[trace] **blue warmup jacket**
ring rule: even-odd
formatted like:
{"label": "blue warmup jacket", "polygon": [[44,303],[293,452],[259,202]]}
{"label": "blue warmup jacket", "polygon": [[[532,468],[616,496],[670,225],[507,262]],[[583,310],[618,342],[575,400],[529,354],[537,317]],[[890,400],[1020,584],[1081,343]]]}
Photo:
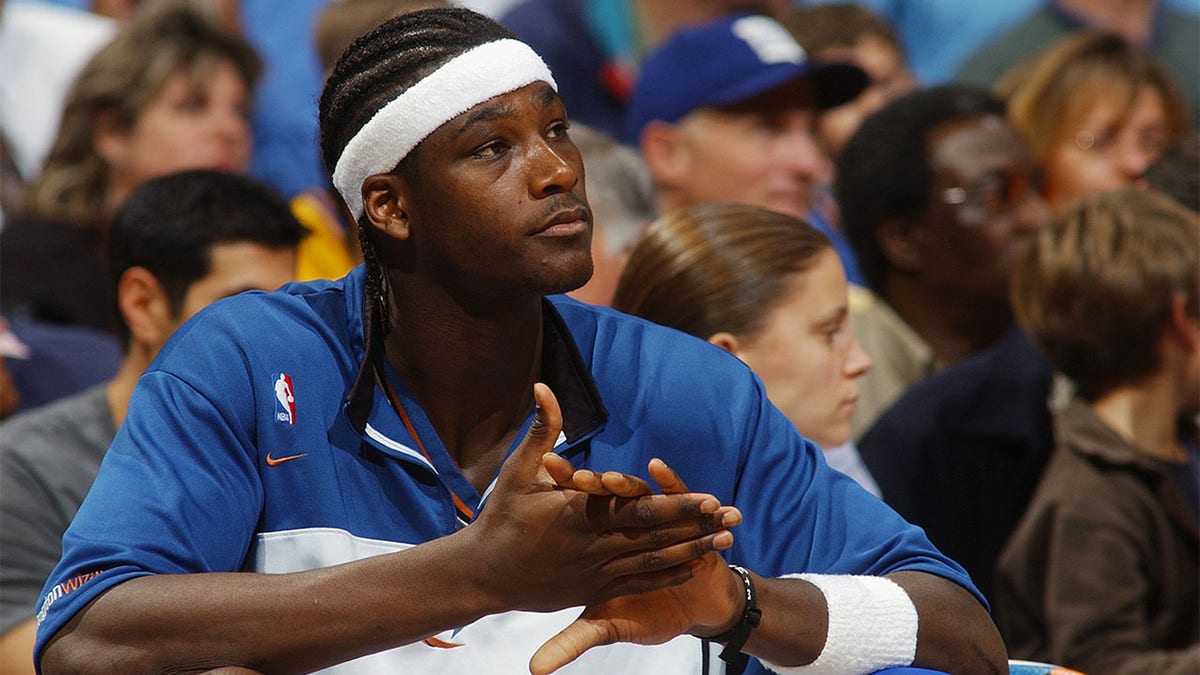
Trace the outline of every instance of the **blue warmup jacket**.
{"label": "blue warmup jacket", "polygon": [[[426,459],[378,386],[361,433],[352,426],[345,402],[364,356],[361,309],[364,274],[361,266],[341,281],[294,284],[274,293],[248,293],[213,304],[177,331],[138,385],[125,420],[77,517],[65,535],[63,558],[49,579],[39,603],[37,653],[70,618],[100,593],[130,578],[152,574],[228,571],[280,573],[318,568],[403,549],[451,534],[464,525],[451,490],[473,511],[487,502],[457,470],[419,406],[394,370],[387,374],[430,458]],[[767,400],[761,381],[735,357],[699,339],[619,313],[554,296],[546,304],[543,375],[564,409],[564,432],[556,449],[577,466],[646,476],[647,461],[658,456],[678,471],[691,490],[713,494],[745,514],[727,558],[765,576],[807,572],[878,575],[913,569],[947,577],[980,597],[962,568],[935,549],[925,535],[851,480],[827,467],[820,452]],[[416,643],[337,666],[328,672],[521,672],[538,646],[578,615],[578,608],[551,613],[514,612],[492,616],[436,637],[461,646],[449,650]],[[658,647],[618,644],[592,650],[564,671],[696,673],[715,661],[699,640],[686,635]],[[753,660],[749,672],[764,672]]]}

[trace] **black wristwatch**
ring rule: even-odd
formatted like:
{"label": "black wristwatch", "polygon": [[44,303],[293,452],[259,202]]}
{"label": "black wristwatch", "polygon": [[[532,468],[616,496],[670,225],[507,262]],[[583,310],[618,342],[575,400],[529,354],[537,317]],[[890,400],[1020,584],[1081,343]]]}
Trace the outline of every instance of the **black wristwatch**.
{"label": "black wristwatch", "polygon": [[727,662],[727,675],[740,675],[748,664],[749,657],[741,651],[749,637],[751,631],[760,625],[762,613],[758,606],[754,584],[748,570],[740,566],[730,564],[729,568],[738,575],[743,584],[745,603],[740,621],[730,630],[707,639],[713,642],[724,643],[725,647],[720,655],[720,659]]}

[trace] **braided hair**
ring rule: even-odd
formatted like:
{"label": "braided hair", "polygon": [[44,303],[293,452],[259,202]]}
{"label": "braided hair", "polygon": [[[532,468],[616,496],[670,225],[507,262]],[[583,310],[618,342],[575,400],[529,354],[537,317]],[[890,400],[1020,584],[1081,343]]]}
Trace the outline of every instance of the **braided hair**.
{"label": "braided hair", "polygon": [[[323,161],[331,177],[347,144],[378,111],[406,90],[455,57],[477,46],[498,40],[515,37],[512,32],[484,15],[462,8],[437,8],[406,13],[390,19],[354,41],[334,66],[320,98],[319,109],[320,142]],[[374,360],[381,351],[382,340],[387,327],[383,269],[372,240],[373,230],[365,215],[359,217],[357,226],[366,272],[363,306],[364,338],[367,354],[352,393],[352,419],[361,415],[363,422],[369,405],[368,395],[373,390]],[[420,146],[403,158],[399,158],[393,171],[410,180],[416,177],[414,157]]]}

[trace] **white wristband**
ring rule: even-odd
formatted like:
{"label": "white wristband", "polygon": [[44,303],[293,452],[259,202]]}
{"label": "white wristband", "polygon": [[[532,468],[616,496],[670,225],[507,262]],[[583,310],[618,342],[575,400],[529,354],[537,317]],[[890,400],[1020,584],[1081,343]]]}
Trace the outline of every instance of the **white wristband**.
{"label": "white wristband", "polygon": [[826,642],[820,655],[811,664],[789,667],[762,662],[772,671],[786,675],[860,675],[889,667],[910,665],[915,657],[917,641],[918,617],[915,606],[903,588],[885,577],[811,574],[806,573],[783,576],[807,581],[818,587],[826,598],[829,618]]}

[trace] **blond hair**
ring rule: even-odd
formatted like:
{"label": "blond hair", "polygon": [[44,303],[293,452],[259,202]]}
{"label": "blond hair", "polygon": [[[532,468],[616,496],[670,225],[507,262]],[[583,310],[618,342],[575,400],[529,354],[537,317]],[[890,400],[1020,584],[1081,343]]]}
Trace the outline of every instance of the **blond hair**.
{"label": "blond hair", "polygon": [[100,156],[94,142],[94,128],[101,115],[113,114],[121,128],[131,129],[147,103],[157,95],[170,77],[185,72],[194,88],[208,81],[221,63],[232,63],[250,89],[261,72],[261,61],[251,46],[241,38],[221,29],[214,16],[187,2],[160,2],[140,10],[84,67],[68,94],[58,132],[39,175],[26,190],[24,207],[30,214],[42,218],[86,225],[104,220],[112,205],[108,204],[111,173],[109,164]]}
{"label": "blond hair", "polygon": [[1028,251],[1014,268],[1011,297],[1016,317],[1046,352],[1054,366],[1072,380],[1083,398],[1089,401],[1152,373],[1160,367],[1157,343],[1177,298],[1184,297],[1189,316],[1200,317],[1200,215],[1154,191],[1131,188],[1092,195],[1075,205],[1062,217],[1039,228]]}
{"label": "blond hair", "polygon": [[1122,109],[1129,110],[1143,85],[1151,86],[1161,98],[1168,126],[1168,144],[1185,135],[1189,126],[1185,103],[1177,84],[1166,68],[1153,57],[1117,34],[1085,32],[1063,38],[1030,59],[1015,65],[996,84],[997,93],[1007,99],[1009,118],[1027,140],[1038,158],[1045,160],[1049,151],[1079,131],[1083,120],[1102,98],[1113,97],[1125,100]]}

